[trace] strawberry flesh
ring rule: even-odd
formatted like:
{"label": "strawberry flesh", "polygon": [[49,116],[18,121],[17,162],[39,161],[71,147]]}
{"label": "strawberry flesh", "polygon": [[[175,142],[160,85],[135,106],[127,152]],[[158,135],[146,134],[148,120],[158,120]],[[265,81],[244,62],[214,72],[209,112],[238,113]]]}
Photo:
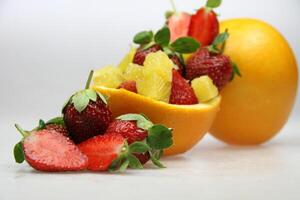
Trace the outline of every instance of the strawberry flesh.
{"label": "strawberry flesh", "polygon": [[78,145],[79,149],[88,157],[88,169],[94,171],[107,171],[113,161],[118,157],[121,152],[123,147],[126,140],[119,134],[104,134],[106,135],[102,135],[96,136]]}
{"label": "strawberry flesh", "polygon": [[180,13],[176,13],[169,17],[167,21],[167,24],[170,30],[171,34],[171,42],[172,42],[181,37],[184,37],[188,35],[189,28],[191,19],[191,17],[188,13],[182,12]]}
{"label": "strawberry flesh", "polygon": [[219,34],[219,23],[216,15],[213,11],[209,11],[204,8],[202,8],[198,10],[196,14],[192,15],[190,24],[189,29],[188,35],[194,38],[204,46],[210,45],[218,34]]}
{"label": "strawberry flesh", "polygon": [[92,137],[97,135],[104,134],[112,118],[111,112],[105,103],[98,97],[97,102],[90,101],[85,110],[79,113],[74,106],[74,105],[69,103],[63,110],[64,116],[64,120],[68,131],[71,137],[76,144],[80,143]]}
{"label": "strawberry flesh", "polygon": [[62,134],[63,135],[67,137],[69,137],[69,134],[67,130],[64,126],[55,124],[47,124],[45,127],[45,129],[51,131],[55,131]]}
{"label": "strawberry flesh", "polygon": [[42,171],[56,172],[57,171],[75,171],[87,169],[88,159],[85,155],[81,153],[77,146],[68,138],[64,136],[60,133],[53,130],[48,130],[44,129],[39,131],[34,132],[29,136],[24,139],[23,146],[25,157],[30,166],[37,170]]}
{"label": "strawberry flesh", "polygon": [[137,91],[136,82],[131,80],[127,81],[126,81],[121,84],[119,88],[121,88],[132,92],[137,93]]}
{"label": "strawberry flesh", "polygon": [[188,59],[186,67],[186,77],[188,80],[192,80],[203,75],[207,75],[212,79],[214,83],[218,88],[220,91],[230,80],[233,72],[233,68],[229,57],[224,55],[210,53],[207,48],[202,48],[190,58]]}
{"label": "strawberry flesh", "polygon": [[173,70],[172,86],[171,91],[170,102],[171,104],[184,105],[188,105],[197,104],[198,102],[197,98],[192,88],[186,80],[175,70]]}

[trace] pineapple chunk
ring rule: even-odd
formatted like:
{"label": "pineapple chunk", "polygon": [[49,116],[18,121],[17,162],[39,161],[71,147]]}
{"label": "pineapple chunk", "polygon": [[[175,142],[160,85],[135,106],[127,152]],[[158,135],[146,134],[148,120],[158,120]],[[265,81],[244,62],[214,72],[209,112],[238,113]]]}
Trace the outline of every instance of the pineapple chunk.
{"label": "pineapple chunk", "polygon": [[172,75],[172,71],[174,64],[164,52],[160,51],[154,53],[150,53],[146,58],[144,63],[144,67],[141,67],[142,71],[142,76],[136,80],[137,84],[137,89],[139,94],[152,98],[156,100],[166,102],[168,103],[169,101],[171,90]]}
{"label": "pineapple chunk", "polygon": [[126,72],[125,71],[127,68],[129,64],[133,62],[134,56],[136,52],[136,48],[131,48],[129,52],[123,59],[119,64],[118,67],[122,72]]}
{"label": "pineapple chunk", "polygon": [[110,88],[118,88],[124,81],[125,80],[120,69],[113,66],[107,66],[105,67],[100,69],[96,71],[94,75],[93,80],[95,86],[102,86]]}
{"label": "pineapple chunk", "polygon": [[144,70],[143,77],[142,79],[137,80],[137,90],[139,94],[149,97],[156,100],[166,102],[168,103],[169,101],[171,90],[171,82],[166,80],[159,75],[159,74],[149,70]]}
{"label": "pineapple chunk", "polygon": [[128,82],[128,80],[137,81],[137,80],[142,78],[143,74],[143,68],[145,67],[136,64],[130,63],[126,69],[123,75],[124,75],[124,77]]}
{"label": "pineapple chunk", "polygon": [[144,68],[145,66],[146,70],[154,71],[160,76],[167,81],[172,81],[172,70],[174,66],[174,64],[169,58],[167,54],[161,51],[159,51],[157,52],[148,54],[146,58],[144,64]]}
{"label": "pineapple chunk", "polygon": [[197,78],[192,81],[192,87],[197,97],[199,102],[206,102],[218,96],[219,92],[218,93],[218,88],[214,85],[212,80],[207,76],[202,76],[198,78]]}

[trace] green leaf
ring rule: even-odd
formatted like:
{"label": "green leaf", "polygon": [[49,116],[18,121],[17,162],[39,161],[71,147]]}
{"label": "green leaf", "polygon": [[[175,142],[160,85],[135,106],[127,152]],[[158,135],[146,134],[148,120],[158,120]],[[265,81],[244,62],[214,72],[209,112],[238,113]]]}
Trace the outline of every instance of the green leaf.
{"label": "green leaf", "polygon": [[213,45],[215,46],[223,44],[229,37],[229,34],[227,29],[226,28],[225,32],[219,34],[214,40],[212,44]]}
{"label": "green leaf", "polygon": [[22,163],[25,159],[24,153],[23,150],[23,145],[21,140],[20,142],[15,145],[14,148],[14,157],[16,162],[18,163]]}
{"label": "green leaf", "polygon": [[153,156],[157,159],[159,160],[163,155],[163,150],[156,150],[152,152]]}
{"label": "green leaf", "polygon": [[142,45],[145,44],[150,43],[153,39],[153,32],[151,31],[145,31],[141,32],[135,35],[133,40],[134,42],[134,43]]}
{"label": "green leaf", "polygon": [[240,77],[242,77],[242,74],[241,74],[239,69],[236,63],[232,63],[233,67],[233,69],[234,73]]}
{"label": "green leaf", "polygon": [[165,26],[161,29],[155,34],[154,39],[155,43],[163,47],[165,47],[169,45],[170,39],[170,29],[166,26]]}
{"label": "green leaf", "polygon": [[143,115],[139,114],[125,114],[127,115],[122,115],[116,118],[116,119],[130,121],[135,121],[137,122],[137,126],[142,129],[147,130],[154,125],[153,124],[153,123],[144,117]]}
{"label": "green leaf", "polygon": [[127,158],[121,165],[118,171],[122,173],[125,172],[129,165],[130,162]]}
{"label": "green leaf", "polygon": [[71,97],[67,99],[68,100],[64,102],[63,106],[61,111],[63,112],[65,108],[69,103],[73,96],[71,96]]}
{"label": "green leaf", "polygon": [[85,91],[84,89],[84,94],[85,92],[86,96],[88,96],[88,98],[94,102],[96,102],[97,98],[97,92],[94,90],[90,89],[86,89]]}
{"label": "green leaf", "polygon": [[97,93],[98,95],[101,100],[107,105],[109,103],[107,101],[108,97],[98,92]]}
{"label": "green leaf", "polygon": [[164,149],[169,147],[173,144],[172,135],[172,131],[166,127],[162,125],[155,125],[150,128],[149,127],[148,133],[147,142],[151,148],[156,149]]}
{"label": "green leaf", "polygon": [[129,152],[132,153],[144,153],[150,150],[150,148],[146,143],[142,142],[136,142],[132,143],[129,147]]}
{"label": "green leaf", "polygon": [[156,158],[155,157],[150,151],[150,158],[154,165],[155,165],[160,168],[167,168]]}
{"label": "green leaf", "polygon": [[222,2],[222,0],[208,0],[206,4],[206,7],[211,8],[216,8],[220,6]]}
{"label": "green leaf", "polygon": [[38,124],[37,130],[41,130],[45,128],[46,124],[45,123],[41,118],[39,121],[39,126]]}
{"label": "green leaf", "polygon": [[73,103],[75,108],[79,113],[83,111],[87,106],[88,105],[90,100],[88,96],[86,95],[84,91],[81,91],[77,93],[73,96],[72,100],[72,104]]}
{"label": "green leaf", "polygon": [[46,124],[46,125],[51,124],[53,124],[65,126],[64,120],[63,117],[59,116],[61,117],[56,117],[47,121]]}
{"label": "green leaf", "polygon": [[143,169],[143,165],[141,163],[134,155],[130,154],[129,154],[127,158],[129,162],[129,166],[133,169]]}
{"label": "green leaf", "polygon": [[175,52],[182,53],[192,53],[196,51],[200,48],[200,45],[194,38],[190,37],[182,37],[173,42],[170,46]]}

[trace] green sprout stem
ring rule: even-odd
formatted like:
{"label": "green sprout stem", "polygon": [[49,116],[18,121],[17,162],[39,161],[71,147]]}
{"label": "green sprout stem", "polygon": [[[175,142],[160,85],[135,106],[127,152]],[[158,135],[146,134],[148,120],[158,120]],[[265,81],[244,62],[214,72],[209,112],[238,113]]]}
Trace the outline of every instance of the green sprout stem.
{"label": "green sprout stem", "polygon": [[88,79],[85,86],[85,89],[89,89],[90,85],[94,72],[92,69],[89,74]]}
{"label": "green sprout stem", "polygon": [[174,13],[177,13],[177,9],[175,4],[174,1],[175,0],[170,0],[170,2],[172,6]]}
{"label": "green sprout stem", "polygon": [[24,138],[30,135],[30,133],[24,130],[17,124],[15,124],[16,129],[19,131]]}

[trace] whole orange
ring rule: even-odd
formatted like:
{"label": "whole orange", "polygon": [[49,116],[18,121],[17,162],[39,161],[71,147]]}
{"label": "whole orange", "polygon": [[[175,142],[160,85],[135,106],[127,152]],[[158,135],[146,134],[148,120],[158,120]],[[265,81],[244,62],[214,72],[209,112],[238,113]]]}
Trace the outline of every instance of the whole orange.
{"label": "whole orange", "polygon": [[213,136],[229,144],[244,145],[251,145],[264,143],[276,135],[285,124],[293,107],[296,95],[298,78],[298,74],[296,61],[292,51],[287,42],[282,35],[271,26],[264,22],[253,19],[231,19],[221,23],[221,31],[228,29],[230,36],[226,44],[224,54],[229,55],[233,61],[237,64],[242,74],[241,78],[237,77],[224,88],[221,92],[222,100],[221,105],[221,109],[216,118],[210,131]]}

